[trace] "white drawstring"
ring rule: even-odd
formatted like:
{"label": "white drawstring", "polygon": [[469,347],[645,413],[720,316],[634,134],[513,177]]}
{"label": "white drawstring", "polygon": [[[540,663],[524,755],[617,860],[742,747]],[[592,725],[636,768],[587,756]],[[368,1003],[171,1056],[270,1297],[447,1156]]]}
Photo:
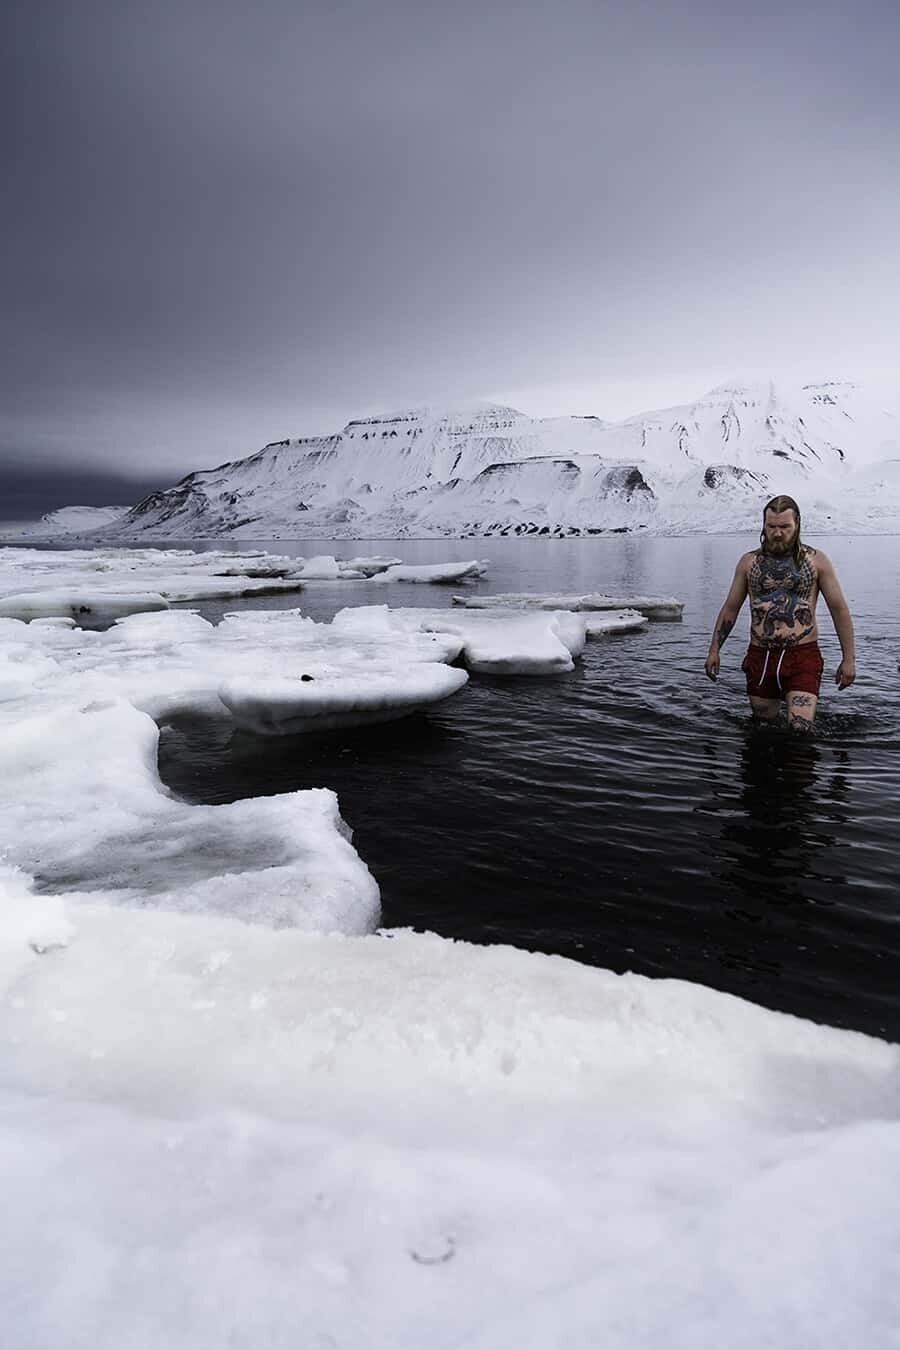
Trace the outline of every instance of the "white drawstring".
{"label": "white drawstring", "polygon": [[764,682],[766,674],[769,656],[769,649],[766,649],[764,664],[759,682],[758,683],[758,688],[761,688]]}
{"label": "white drawstring", "polygon": [[[780,673],[781,667],[787,648],[783,648],[780,654],[775,673],[776,683],[779,692],[783,692],[780,682]],[[766,649],[765,658],[761,676],[757,687],[761,688],[765,680],[770,652],[770,649]]]}

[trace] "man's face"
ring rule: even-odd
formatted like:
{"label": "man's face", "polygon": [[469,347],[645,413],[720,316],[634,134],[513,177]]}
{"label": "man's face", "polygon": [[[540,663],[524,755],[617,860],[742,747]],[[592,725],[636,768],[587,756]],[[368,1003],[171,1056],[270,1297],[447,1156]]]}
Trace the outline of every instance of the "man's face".
{"label": "man's face", "polygon": [[766,511],[764,521],[764,531],[767,551],[776,554],[785,554],[791,551],[799,528],[794,512],[789,509],[781,512]]}

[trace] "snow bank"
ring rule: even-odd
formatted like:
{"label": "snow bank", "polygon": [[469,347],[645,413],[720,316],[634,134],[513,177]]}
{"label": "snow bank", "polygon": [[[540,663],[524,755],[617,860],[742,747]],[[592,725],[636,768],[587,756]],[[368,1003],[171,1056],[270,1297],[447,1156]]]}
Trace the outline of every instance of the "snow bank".
{"label": "snow bank", "polygon": [[556,958],[413,935],[340,939],[266,930],[224,919],[88,907],[78,909],[67,946],[8,965],[0,1008],[0,1169],[8,1243],[0,1269],[6,1333],[12,1345],[150,1350],[297,1344],[376,1350],[596,1346],[617,1350],[662,1350],[664,1346],[888,1347],[900,1322],[895,1256],[900,1242],[900,1105],[898,1047],[791,1019],[684,983],[615,976]]}

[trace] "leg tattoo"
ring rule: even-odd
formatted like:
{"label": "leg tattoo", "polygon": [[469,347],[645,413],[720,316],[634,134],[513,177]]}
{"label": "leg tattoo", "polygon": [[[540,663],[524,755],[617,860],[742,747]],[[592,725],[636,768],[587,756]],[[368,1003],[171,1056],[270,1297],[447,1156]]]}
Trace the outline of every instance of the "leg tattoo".
{"label": "leg tattoo", "polygon": [[816,696],[809,693],[799,691],[790,693],[788,700],[788,725],[790,730],[805,734],[809,734],[812,730],[818,701]]}

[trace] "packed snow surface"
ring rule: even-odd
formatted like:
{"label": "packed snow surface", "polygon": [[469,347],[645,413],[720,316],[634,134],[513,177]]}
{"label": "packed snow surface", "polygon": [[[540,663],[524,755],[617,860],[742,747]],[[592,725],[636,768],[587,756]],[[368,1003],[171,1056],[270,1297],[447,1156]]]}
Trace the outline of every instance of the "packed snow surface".
{"label": "packed snow surface", "polygon": [[7,1240],[0,1272],[5,1334],[10,1344],[54,1350],[309,1346],[366,1350],[603,1348],[661,1350],[669,1345],[797,1348],[895,1347],[899,1322],[900,1065],[897,1046],[795,1020],[689,984],[615,975],[551,957],[409,933],[346,939],[273,930],[225,918],[50,902],[7,871],[0,962],[0,1161]]}
{"label": "packed snow surface", "polygon": [[[614,617],[566,610],[393,610],[383,606],[345,610],[328,626],[287,611],[232,614],[216,627],[184,610],[134,614],[102,633],[78,629],[71,618],[0,619],[0,1183],[4,1217],[0,1277],[4,1345],[49,1350],[252,1350],[303,1345],[311,1350],[588,1350],[664,1350],[670,1346],[887,1350],[900,1344],[900,1047],[819,1026],[686,983],[614,975],[559,958],[405,932],[378,933],[378,888],[353,846],[328,787],[207,807],[179,802],[157,777],[157,722],[176,711],[227,717],[229,691],[292,715],[316,684],[354,689],[442,674],[461,652],[471,664],[537,651],[544,662],[572,660],[589,624]],[[131,585],[148,587],[147,570],[136,565]]]}

